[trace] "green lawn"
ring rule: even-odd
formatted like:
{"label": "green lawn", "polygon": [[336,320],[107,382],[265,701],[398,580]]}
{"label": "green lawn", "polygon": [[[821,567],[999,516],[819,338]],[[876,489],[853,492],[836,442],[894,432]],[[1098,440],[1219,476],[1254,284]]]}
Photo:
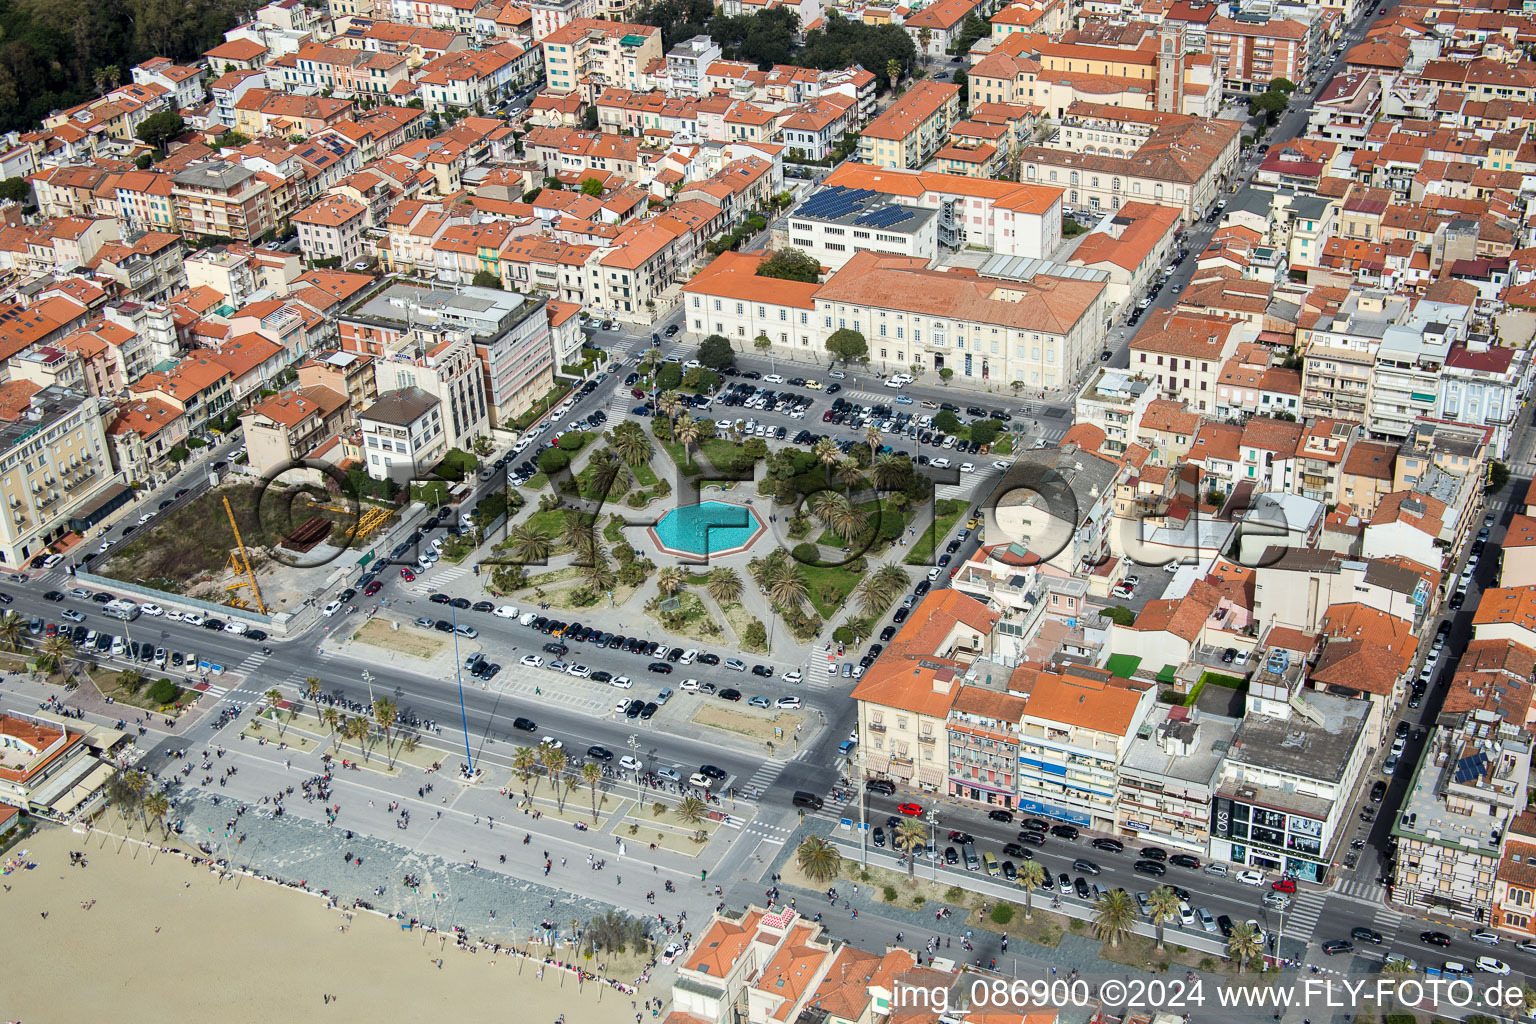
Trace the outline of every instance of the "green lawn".
{"label": "green lawn", "polygon": [[647,489],[656,487],[658,480],[648,461],[636,466],[629,466],[630,471],[642,487]]}
{"label": "green lawn", "polygon": [[739,470],[749,470],[757,461],[746,455],[742,445],[717,438],[711,438],[702,442],[700,446],[705,457],[713,467],[720,471]]}
{"label": "green lawn", "polygon": [[536,491],[541,490],[545,487],[548,482],[547,476],[542,472],[537,472],[522,485],[525,488]]}
{"label": "green lawn", "polygon": [[[879,525],[875,518],[879,514],[900,519],[900,527],[893,527],[894,533],[893,541],[901,536],[915,513],[911,509],[898,510],[887,504],[882,507],[882,503],[876,498],[856,506],[866,517],[872,528]],[[830,530],[825,530],[817,539],[817,543],[835,548],[841,548],[844,542]],[[886,543],[878,536],[870,537],[867,529],[864,537],[857,541],[862,544],[874,543],[884,547]]]}
{"label": "green lawn", "polygon": [[599,493],[593,484],[594,467],[590,464],[575,476],[580,495],[584,499],[592,501],[602,500],[615,501],[621,500],[631,487],[631,480],[628,474],[622,474],[616,479],[606,495]]}
{"label": "green lawn", "polygon": [[681,444],[656,438],[657,443],[661,445],[672,459],[674,463],[680,467],[685,475],[692,476],[700,474],[703,470],[696,461],[690,461],[685,458],[684,448]]}
{"label": "green lawn", "polygon": [[923,532],[916,537],[910,553],[904,560],[907,564],[918,565],[929,564],[932,560],[936,544],[946,536],[969,507],[967,502],[957,499],[940,499],[935,504],[935,515],[931,530]]}
{"label": "green lawn", "polygon": [[526,525],[552,540],[560,536],[564,529],[564,517],[562,511],[558,509],[551,509],[535,512],[526,521]]}
{"label": "green lawn", "polygon": [[811,601],[823,619],[831,619],[846,602],[849,593],[859,584],[862,574],[838,567],[821,567],[801,565],[801,570],[805,577]]}

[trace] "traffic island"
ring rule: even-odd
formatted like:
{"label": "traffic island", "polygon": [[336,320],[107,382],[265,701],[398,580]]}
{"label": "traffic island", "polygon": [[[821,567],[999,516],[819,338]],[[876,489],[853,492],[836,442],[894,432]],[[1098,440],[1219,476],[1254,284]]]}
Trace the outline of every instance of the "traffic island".
{"label": "traffic island", "polygon": [[791,753],[794,738],[805,722],[804,715],[788,712],[759,711],[748,707],[741,708],[723,707],[715,702],[698,706],[689,718],[693,724],[749,738],[765,744],[771,754],[780,754],[787,757]]}
{"label": "traffic island", "polygon": [[654,845],[672,852],[693,856],[700,855],[724,823],[706,816],[696,821],[687,821],[680,815],[676,806],[659,801],[632,803],[612,831],[619,840],[632,844]]}

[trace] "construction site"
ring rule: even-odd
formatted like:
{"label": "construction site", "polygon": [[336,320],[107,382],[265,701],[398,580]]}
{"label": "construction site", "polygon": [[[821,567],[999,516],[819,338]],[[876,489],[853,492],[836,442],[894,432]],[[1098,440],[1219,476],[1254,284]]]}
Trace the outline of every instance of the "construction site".
{"label": "construction site", "polygon": [[276,488],[236,482],[214,489],[146,524],[135,538],[95,571],[101,575],[210,603],[249,609],[266,615],[294,611],[323,588],[339,568],[355,566],[397,519],[395,510],[365,503],[356,504],[312,487]]}

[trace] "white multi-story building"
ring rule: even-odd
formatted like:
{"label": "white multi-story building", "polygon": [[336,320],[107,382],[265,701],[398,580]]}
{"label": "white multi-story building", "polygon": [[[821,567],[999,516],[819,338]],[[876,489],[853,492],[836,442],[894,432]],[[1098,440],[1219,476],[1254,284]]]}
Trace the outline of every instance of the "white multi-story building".
{"label": "white multi-story building", "polygon": [[440,402],[435,395],[416,387],[408,387],[381,393],[379,399],[359,415],[366,469],[370,477],[377,480],[389,479],[402,486],[413,480],[425,478],[443,457],[450,445]]}
{"label": "white multi-story building", "polygon": [[1022,812],[1098,830],[1116,831],[1116,785],[1122,759],[1156,701],[1155,688],[1115,678],[1105,670],[1069,665],[1059,674],[1044,671],[1036,679],[1023,714],[1018,735],[1019,761],[1017,808]]}
{"label": "white multi-story building", "polygon": [[1258,700],[1253,697],[1224,760],[1212,811],[1210,857],[1292,877],[1300,880],[1326,882],[1340,830],[1347,833],[1358,782],[1371,746],[1366,727],[1372,703],[1299,688],[1285,690],[1282,700]]}
{"label": "white multi-story building", "polygon": [[115,481],[103,421],[112,411],[108,401],[57,385],[35,389],[20,412],[0,423],[0,493],[5,504],[0,510],[0,563],[18,568],[71,530],[71,516],[103,495]]}
{"label": "white multi-story building", "polygon": [[855,253],[867,251],[914,257],[927,262],[938,255],[937,229],[938,217],[936,211],[893,202],[881,194],[833,186],[811,193],[789,215],[778,233],[789,246],[802,250],[833,271],[840,270]]}
{"label": "white multi-story building", "polygon": [[1495,458],[1506,459],[1515,423],[1519,415],[1529,382],[1530,351],[1492,344],[1486,336],[1474,334],[1450,346],[1439,382],[1439,401],[1436,415],[1440,419],[1488,427],[1494,431],[1491,446]]}
{"label": "white multi-story building", "polygon": [[1204,856],[1209,851],[1212,801],[1215,796],[1223,757],[1231,744],[1238,722],[1232,719],[1178,706],[1156,706],[1149,714],[1121,761],[1117,782],[1116,832],[1123,835],[1137,835],[1154,844]]}
{"label": "white multi-story building", "polygon": [[1464,334],[1468,309],[1422,299],[1404,323],[1387,325],[1377,350],[1370,388],[1369,416],[1365,427],[1373,438],[1405,439],[1418,417],[1434,415],[1439,400],[1440,380],[1451,345]]}

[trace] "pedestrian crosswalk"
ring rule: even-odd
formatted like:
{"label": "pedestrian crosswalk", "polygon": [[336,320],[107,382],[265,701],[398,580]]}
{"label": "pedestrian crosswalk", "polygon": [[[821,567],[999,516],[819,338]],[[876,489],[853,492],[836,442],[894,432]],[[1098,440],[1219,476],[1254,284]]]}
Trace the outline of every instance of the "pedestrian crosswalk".
{"label": "pedestrian crosswalk", "polygon": [[1341,881],[1335,885],[1334,891],[1342,896],[1355,900],[1377,904],[1382,902],[1384,894],[1382,887],[1376,884],[1373,880],[1361,878],[1349,878]]}
{"label": "pedestrian crosswalk", "polygon": [[774,825],[758,820],[754,820],[743,830],[746,833],[761,837],[768,841],[783,844],[795,830],[792,826]]}
{"label": "pedestrian crosswalk", "polygon": [[757,798],[781,775],[785,767],[785,762],[777,761],[765,761],[760,765],[755,773],[742,784],[741,791],[750,797]]}
{"label": "pedestrian crosswalk", "polygon": [[1294,893],[1290,906],[1284,915],[1284,930],[1287,935],[1307,937],[1313,932],[1328,897],[1327,892],[1313,891],[1308,890]]}

